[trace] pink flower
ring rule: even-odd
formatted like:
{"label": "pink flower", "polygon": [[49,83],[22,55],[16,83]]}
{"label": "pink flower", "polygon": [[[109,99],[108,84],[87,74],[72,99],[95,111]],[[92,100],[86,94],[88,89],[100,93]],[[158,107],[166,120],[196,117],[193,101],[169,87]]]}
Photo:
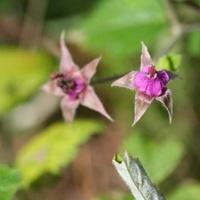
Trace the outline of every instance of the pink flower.
{"label": "pink flower", "polygon": [[77,65],[73,62],[72,58],[65,44],[64,35],[63,33],[60,40],[61,50],[60,73],[51,75],[51,79],[48,83],[44,84],[42,88],[47,92],[60,96],[64,96],[61,102],[61,106],[62,112],[64,119],[68,122],[73,122],[74,116],[77,108],[80,104],[96,111],[100,113],[106,117],[110,120],[113,121],[111,117],[107,113],[104,108],[100,100],[94,91],[93,87],[89,84],[92,77],[95,74],[97,66],[100,60],[100,58],[95,59],[86,65],[80,70]]}
{"label": "pink flower", "polygon": [[134,120],[133,125],[140,119],[147,109],[153,100],[154,98],[162,103],[167,110],[169,115],[169,120],[171,124],[172,116],[172,95],[171,91],[167,87],[167,83],[173,79],[177,77],[177,75],[169,71],[165,70],[161,70],[157,71],[155,68],[154,64],[149,54],[147,47],[142,42],[142,52],[141,59],[140,72],[134,71],[132,71],[126,75],[116,81],[111,85],[114,86],[124,87],[132,90],[136,90],[135,103],[135,116]]}

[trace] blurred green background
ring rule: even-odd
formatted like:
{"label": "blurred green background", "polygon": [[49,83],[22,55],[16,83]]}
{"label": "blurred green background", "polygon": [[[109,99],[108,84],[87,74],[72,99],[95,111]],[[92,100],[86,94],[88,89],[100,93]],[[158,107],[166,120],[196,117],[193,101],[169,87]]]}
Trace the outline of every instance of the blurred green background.
{"label": "blurred green background", "polygon": [[[1,0],[0,7],[0,164],[0,199],[10,199],[14,192],[14,200],[69,200],[128,200],[133,198],[113,167],[111,162],[115,152],[122,152],[126,149],[132,156],[139,158],[151,179],[168,200],[199,200],[200,192],[200,104],[200,67],[200,0],[145,0],[141,1],[131,0],[7,0]],[[169,125],[167,113],[159,102],[154,101],[143,117],[135,126],[131,127],[134,115],[134,92],[120,88],[111,88],[111,81],[94,85],[95,90],[111,116],[115,119],[115,123],[111,123],[99,114],[84,107],[78,107],[75,123],[71,126],[63,121],[59,104],[61,99],[41,91],[41,85],[49,80],[50,74],[58,71],[60,51],[59,46],[59,38],[62,30],[66,31],[66,42],[75,62],[81,67],[96,57],[103,56],[93,80],[105,77],[111,77],[126,73],[132,70],[139,70],[141,47],[141,40],[147,45],[150,53],[160,68],[168,66],[164,58],[158,62],[159,58],[165,55],[175,55],[175,58],[181,58],[181,62],[174,61],[176,72],[181,77],[168,85],[173,94],[174,112],[172,124]],[[15,169],[7,169],[4,164],[8,165]]]}

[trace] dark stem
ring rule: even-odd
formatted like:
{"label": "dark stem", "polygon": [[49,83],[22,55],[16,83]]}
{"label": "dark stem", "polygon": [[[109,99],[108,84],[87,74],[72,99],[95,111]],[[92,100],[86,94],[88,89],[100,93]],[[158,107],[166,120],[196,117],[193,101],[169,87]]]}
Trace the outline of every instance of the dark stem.
{"label": "dark stem", "polygon": [[127,71],[127,73],[123,73],[123,74],[116,75],[109,77],[104,77],[92,80],[91,83],[92,85],[99,84],[107,82],[113,81],[117,79],[122,77],[123,76],[128,73]]}

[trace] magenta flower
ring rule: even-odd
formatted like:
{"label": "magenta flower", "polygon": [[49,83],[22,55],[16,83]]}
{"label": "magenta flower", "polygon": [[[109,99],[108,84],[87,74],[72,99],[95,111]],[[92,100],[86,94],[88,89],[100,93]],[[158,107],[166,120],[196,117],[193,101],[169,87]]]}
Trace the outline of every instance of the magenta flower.
{"label": "magenta flower", "polygon": [[42,88],[47,92],[60,96],[64,96],[61,102],[61,106],[62,112],[64,119],[68,122],[73,122],[74,116],[77,108],[80,104],[96,111],[100,113],[106,117],[110,120],[113,121],[111,117],[107,113],[98,97],[95,93],[93,87],[89,84],[92,77],[95,74],[97,66],[100,60],[100,58],[95,59],[86,65],[80,70],[77,65],[73,62],[72,58],[65,44],[64,37],[63,33],[60,40],[61,50],[60,73],[51,75],[51,79],[48,83],[44,84]]}
{"label": "magenta flower", "polygon": [[167,83],[177,77],[177,75],[169,71],[165,70],[156,70],[153,62],[149,54],[147,47],[142,42],[142,52],[141,59],[140,72],[132,71],[126,75],[116,81],[111,85],[114,86],[124,87],[132,90],[136,90],[135,103],[135,115],[133,125],[140,119],[147,109],[153,100],[154,98],[162,103],[167,110],[169,115],[169,120],[171,124],[172,116],[172,95],[171,91],[167,87]]}

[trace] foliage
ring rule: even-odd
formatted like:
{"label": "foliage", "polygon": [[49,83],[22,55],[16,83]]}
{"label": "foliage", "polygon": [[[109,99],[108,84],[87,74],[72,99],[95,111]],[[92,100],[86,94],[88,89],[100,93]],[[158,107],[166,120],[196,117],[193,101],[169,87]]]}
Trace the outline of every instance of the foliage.
{"label": "foliage", "polygon": [[176,72],[181,63],[181,56],[179,55],[174,54],[170,54],[168,55],[163,56],[157,61],[156,66],[156,68],[159,69],[165,69],[167,70]]}
{"label": "foliage", "polygon": [[1,164],[0,167],[0,199],[3,200],[10,200],[14,193],[20,188],[21,184],[21,179],[20,175],[19,170],[12,168],[11,168],[6,165]]}
{"label": "foliage", "polygon": [[114,157],[113,162],[113,163],[116,169],[121,177],[127,185],[131,191],[134,197],[138,200],[148,200],[152,199],[164,200],[164,198],[160,192],[156,189],[154,185],[150,180],[143,167],[139,160],[135,158],[132,158],[126,151],[122,157],[122,161],[116,160]]}
{"label": "foliage", "polygon": [[37,91],[39,86],[48,78],[50,70],[51,71],[54,64],[53,60],[47,54],[40,52],[32,51],[28,51],[24,49],[7,47],[0,47],[0,66],[1,64],[0,73],[1,80],[0,83],[0,116],[11,108],[18,103],[30,97],[33,93]]}
{"label": "foliage", "polygon": [[142,134],[138,132],[131,132],[131,133],[125,140],[122,148],[126,148],[127,150],[132,156],[140,158],[140,159],[146,170],[148,174],[154,182],[158,184],[159,183],[166,179],[174,170],[177,165],[181,160],[183,157],[184,153],[184,149],[180,142],[169,139],[161,141],[156,141],[155,139],[151,139]]}
{"label": "foliage", "polygon": [[[107,200],[128,200],[134,198],[130,195],[125,193],[125,188],[116,174],[111,173],[115,170],[109,168],[113,153],[117,151],[119,144],[122,150],[126,149],[132,156],[139,158],[149,176],[169,200],[180,199],[199,199],[200,167],[199,150],[200,141],[198,132],[200,128],[199,121],[200,114],[199,99],[199,84],[200,74],[199,61],[200,47],[199,0],[184,1],[186,0],[144,1],[122,0],[79,0],[75,0],[47,1],[45,12],[40,14],[40,7],[31,0],[22,0],[14,1],[2,0],[0,7],[0,97],[0,160],[11,162],[13,161],[22,173],[22,185],[30,188],[22,191],[22,197],[18,194],[17,200],[25,199],[29,197],[37,199],[59,199],[78,199],[77,193],[81,193],[81,199],[88,199],[88,194],[107,193],[96,199]],[[105,84],[94,85],[95,89],[117,123],[107,123],[107,132],[92,140],[90,156],[107,160],[109,162],[94,163],[92,159],[87,168],[91,173],[82,175],[82,166],[75,166],[74,174],[78,174],[75,180],[71,181],[71,169],[65,168],[64,178],[65,182],[59,181],[49,189],[45,184],[32,191],[31,184],[46,173],[59,174],[61,168],[66,167],[76,157],[80,144],[84,144],[95,132],[102,132],[103,126],[100,121],[85,119],[85,115],[95,118],[95,114],[80,108],[77,116],[81,117],[73,126],[63,123],[56,123],[61,116],[58,109],[47,114],[47,119],[37,124],[32,128],[15,131],[17,126],[8,116],[16,106],[25,106],[25,101],[30,100],[29,105],[33,105],[32,100],[42,84],[49,79],[49,74],[57,70],[58,63],[46,53],[58,51],[55,47],[62,29],[65,29],[67,36],[67,44],[74,59],[78,63],[85,63],[95,57],[102,55],[102,59],[98,69],[101,76],[112,76],[118,74],[124,74],[130,70],[137,70],[139,66],[141,46],[141,40],[147,45],[152,58],[162,56],[157,62],[153,59],[156,65],[156,69],[165,69],[174,71],[182,77],[171,84],[174,106],[173,121],[170,127],[167,120],[167,113],[156,102],[150,107],[142,120],[133,128],[131,127],[133,112],[133,98],[134,92],[111,88]],[[37,49],[31,50],[22,47],[23,35],[20,31],[25,31],[27,38],[32,39],[38,26],[38,45],[43,51]],[[9,189],[7,200],[20,186],[19,179],[12,178],[16,180]],[[23,117],[32,120],[31,115],[23,115],[23,111],[18,120],[23,122]],[[99,140],[101,144],[100,157],[96,150]],[[33,30],[33,34],[29,29],[26,33],[26,22]],[[2,184],[0,184],[0,199],[4,200],[1,194]],[[20,147],[22,147],[16,158],[16,150]],[[29,142],[23,146],[24,142],[29,137]],[[37,26],[31,23],[31,16]],[[16,47],[2,46],[12,44]],[[104,144],[110,143],[108,147],[104,148]],[[7,176],[4,168],[3,176]],[[76,195],[69,194],[69,190]],[[5,127],[12,126],[11,130]],[[40,101],[33,102],[38,105]],[[37,134],[32,139],[33,133]],[[177,68],[181,63],[181,69]],[[17,177],[13,171],[13,177]]]}
{"label": "foliage", "polygon": [[78,41],[78,45],[89,51],[93,51],[103,55],[104,58],[103,61],[109,63],[113,63],[104,73],[109,72],[120,73],[122,69],[124,74],[124,67],[130,66],[130,58],[134,53],[138,53],[141,48],[141,41],[144,41],[147,45],[151,44],[161,29],[163,25],[164,19],[164,13],[165,11],[161,4],[156,1],[152,0],[146,1],[133,1],[109,0],[111,1],[104,0],[97,5],[93,12],[85,19],[79,22],[76,28],[73,28],[73,30],[69,35],[69,41]]}
{"label": "foliage", "polygon": [[99,133],[103,130],[103,125],[97,121],[93,120],[77,120],[73,125],[64,123],[57,123],[53,124],[33,138],[29,143],[24,146],[18,154],[16,158],[16,166],[20,169],[22,176],[22,182],[24,186],[28,186],[39,177],[43,174],[48,172],[56,174],[59,173],[60,168],[65,166],[69,164],[76,155],[79,145],[83,143],[89,139],[92,134]]}
{"label": "foliage", "polygon": [[198,200],[200,195],[200,185],[198,184],[186,184],[181,186],[180,186],[170,193],[167,199],[172,200]]}

